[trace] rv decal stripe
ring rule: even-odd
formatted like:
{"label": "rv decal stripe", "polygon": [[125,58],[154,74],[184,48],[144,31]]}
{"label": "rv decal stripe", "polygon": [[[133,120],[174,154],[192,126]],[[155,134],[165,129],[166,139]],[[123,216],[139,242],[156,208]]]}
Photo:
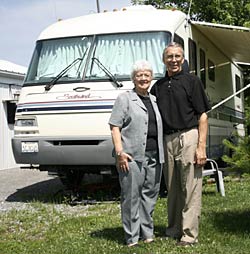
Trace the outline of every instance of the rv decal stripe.
{"label": "rv decal stripe", "polygon": [[57,107],[23,107],[17,108],[17,112],[19,113],[24,112],[31,112],[36,111],[34,112],[43,111],[64,111],[81,110],[95,110],[112,109],[113,105],[92,105],[90,106],[80,106],[62,107],[63,106]]}
{"label": "rv decal stripe", "polygon": [[65,104],[70,105],[68,106],[75,105],[81,105],[86,104],[90,105],[103,104],[113,104],[115,100],[113,99],[104,99],[100,100],[95,100],[81,101],[83,100],[74,101],[66,100],[68,101],[63,101],[57,102],[59,101],[41,102],[34,102],[20,103],[19,102],[18,107],[25,107],[23,106],[30,107],[35,107],[39,106],[43,107],[43,106],[47,107],[52,106],[65,106]]}

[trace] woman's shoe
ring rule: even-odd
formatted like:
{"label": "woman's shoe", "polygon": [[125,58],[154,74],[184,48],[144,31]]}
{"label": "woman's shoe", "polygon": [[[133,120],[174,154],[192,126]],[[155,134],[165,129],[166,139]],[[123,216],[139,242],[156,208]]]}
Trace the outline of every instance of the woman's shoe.
{"label": "woman's shoe", "polygon": [[155,240],[152,238],[147,238],[149,239],[145,239],[144,242],[145,243],[151,243]]}
{"label": "woman's shoe", "polygon": [[138,242],[133,243],[127,244],[128,247],[131,248],[129,247],[134,247],[138,246]]}

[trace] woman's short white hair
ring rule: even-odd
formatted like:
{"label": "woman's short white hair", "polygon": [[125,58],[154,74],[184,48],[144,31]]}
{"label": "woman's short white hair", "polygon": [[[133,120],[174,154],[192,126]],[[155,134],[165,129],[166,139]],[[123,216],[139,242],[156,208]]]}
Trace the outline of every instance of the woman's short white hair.
{"label": "woman's short white hair", "polygon": [[146,60],[139,60],[135,62],[132,67],[131,76],[131,80],[133,81],[137,72],[141,71],[145,71],[146,70],[151,72],[152,78],[153,76],[153,70],[151,64]]}

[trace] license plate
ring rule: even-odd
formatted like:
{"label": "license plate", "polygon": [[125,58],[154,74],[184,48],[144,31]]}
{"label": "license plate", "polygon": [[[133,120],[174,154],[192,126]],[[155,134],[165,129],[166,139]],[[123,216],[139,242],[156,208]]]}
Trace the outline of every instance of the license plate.
{"label": "license plate", "polygon": [[38,146],[38,142],[23,142],[21,143],[22,147],[22,153],[37,153],[39,151]]}

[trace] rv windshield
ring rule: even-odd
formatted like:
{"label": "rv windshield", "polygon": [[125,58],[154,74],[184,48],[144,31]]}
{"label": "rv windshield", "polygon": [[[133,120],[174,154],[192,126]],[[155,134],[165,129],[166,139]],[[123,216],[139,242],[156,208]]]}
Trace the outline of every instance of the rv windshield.
{"label": "rv windshield", "polygon": [[83,59],[71,68],[62,76],[58,82],[70,82],[94,80],[107,80],[111,78],[104,72],[102,68],[93,61],[94,58],[98,59],[115,78],[119,80],[125,80],[130,78],[131,66],[136,60],[147,59],[152,65],[155,77],[162,77],[164,73],[164,66],[162,62],[162,52],[164,48],[170,41],[170,33],[164,32],[143,32],[139,33],[132,33],[100,35],[84,37],[66,38],[42,41],[38,41],[36,46],[30,66],[26,77],[25,84],[30,83],[46,83],[52,80],[66,67],[77,58]]}

